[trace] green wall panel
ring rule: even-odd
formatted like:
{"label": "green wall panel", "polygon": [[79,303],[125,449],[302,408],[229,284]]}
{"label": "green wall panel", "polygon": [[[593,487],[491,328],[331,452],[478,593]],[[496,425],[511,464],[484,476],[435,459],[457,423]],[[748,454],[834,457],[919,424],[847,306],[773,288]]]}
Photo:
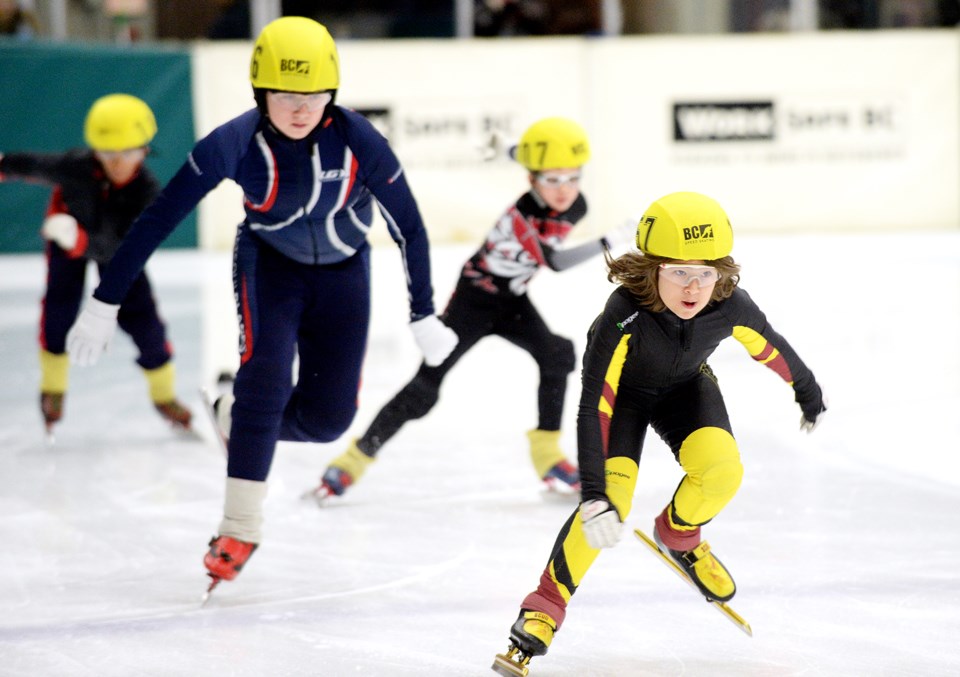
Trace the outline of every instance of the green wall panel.
{"label": "green wall panel", "polygon": [[[0,151],[58,152],[83,145],[83,120],[91,104],[100,96],[115,92],[126,92],[140,97],[150,105],[157,118],[159,131],[151,145],[152,151],[146,163],[163,185],[168,181],[186,158],[194,142],[193,110],[189,52],[178,48],[165,49],[42,43],[7,43],[0,40]],[[43,247],[39,229],[50,194],[49,187],[18,182],[0,182],[0,252],[40,252]],[[181,224],[163,246],[178,248],[195,247],[198,243],[195,211]]]}

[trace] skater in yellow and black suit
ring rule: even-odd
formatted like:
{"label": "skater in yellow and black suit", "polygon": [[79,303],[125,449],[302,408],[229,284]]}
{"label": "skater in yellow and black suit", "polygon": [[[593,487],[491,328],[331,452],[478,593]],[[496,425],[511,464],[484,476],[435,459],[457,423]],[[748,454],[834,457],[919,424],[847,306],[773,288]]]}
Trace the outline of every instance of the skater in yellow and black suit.
{"label": "skater in yellow and black suit", "polygon": [[642,445],[649,425],[669,446],[686,474],[667,505],[655,519],[654,539],[685,570],[707,598],[720,601],[731,599],[736,589],[732,577],[701,538],[701,527],[717,516],[739,490],[743,469],[721,391],[706,361],[722,340],[733,335],[755,360],[772,369],[792,386],[802,412],[801,429],[812,431],[826,409],[822,392],[812,373],[739,285],[739,267],[730,255],[734,238],[726,213],[714,200],[696,193],[672,193],[652,203],[637,228],[637,250],[608,261],[610,280],[620,284],[590,329],[584,358],[578,424],[578,440],[583,502],[563,526],[537,588],[522,601],[520,616],[510,631],[519,662],[544,653],[565,617],[566,606],[602,547],[615,546],[632,503]]}

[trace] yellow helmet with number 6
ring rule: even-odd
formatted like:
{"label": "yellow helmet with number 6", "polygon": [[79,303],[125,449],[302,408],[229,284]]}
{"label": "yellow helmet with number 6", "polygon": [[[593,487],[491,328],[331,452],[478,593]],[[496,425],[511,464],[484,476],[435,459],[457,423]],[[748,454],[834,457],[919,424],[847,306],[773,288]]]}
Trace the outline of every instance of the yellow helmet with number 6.
{"label": "yellow helmet with number 6", "polygon": [[254,88],[259,89],[307,93],[339,89],[339,60],[334,40],[323,25],[307,17],[290,16],[276,19],[265,26],[256,41],[250,62],[250,81]]}
{"label": "yellow helmet with number 6", "polygon": [[157,124],[153,112],[143,100],[128,94],[117,93],[104,96],[96,100],[87,113],[84,125],[84,135],[87,145],[94,150],[106,152],[127,150],[147,146],[157,133]]}
{"label": "yellow helmet with number 6", "polygon": [[552,117],[538,120],[526,130],[517,145],[515,153],[516,160],[531,172],[536,172],[553,169],[581,167],[590,159],[591,152],[586,132],[577,122],[561,117]]}
{"label": "yellow helmet with number 6", "polygon": [[723,208],[713,199],[695,192],[676,192],[660,198],[650,205],[637,225],[636,246],[645,253],[677,260],[718,260],[731,254],[733,246],[733,234],[729,219]]}

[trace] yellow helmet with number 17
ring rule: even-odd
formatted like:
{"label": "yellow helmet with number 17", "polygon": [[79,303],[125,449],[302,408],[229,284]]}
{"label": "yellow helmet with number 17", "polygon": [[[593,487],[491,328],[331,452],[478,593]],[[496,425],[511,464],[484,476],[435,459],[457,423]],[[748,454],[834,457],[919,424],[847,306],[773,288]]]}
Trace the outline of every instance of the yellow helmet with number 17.
{"label": "yellow helmet with number 17", "polygon": [[638,224],[636,238],[637,247],[644,253],[677,260],[718,260],[731,254],[733,246],[733,232],[728,216],[721,206],[713,199],[701,194],[692,192],[676,192],[660,198],[650,205]]}
{"label": "yellow helmet with number 17", "polygon": [[515,152],[516,160],[531,172],[537,172],[554,169],[573,168],[582,166],[591,158],[590,146],[586,133],[582,127],[574,121],[560,117],[552,117],[538,120],[526,130],[517,145]]}
{"label": "yellow helmet with number 17", "polygon": [[308,93],[339,89],[339,61],[335,43],[329,32],[322,24],[306,17],[290,16],[276,19],[265,26],[256,40],[250,63],[250,81],[255,89]]}

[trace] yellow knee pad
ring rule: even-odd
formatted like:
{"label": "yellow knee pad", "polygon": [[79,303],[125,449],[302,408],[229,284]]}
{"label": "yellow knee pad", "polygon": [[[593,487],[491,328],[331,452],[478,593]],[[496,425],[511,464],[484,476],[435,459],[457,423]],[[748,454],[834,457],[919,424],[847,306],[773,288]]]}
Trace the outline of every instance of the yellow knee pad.
{"label": "yellow knee pad", "polygon": [[40,357],[41,379],[40,389],[42,393],[61,394],[67,392],[69,376],[69,357],[67,353],[55,354],[45,350],[40,350]]}
{"label": "yellow knee pad", "polygon": [[736,493],[742,480],[743,470],[737,445],[731,434],[721,428],[705,427],[695,431],[684,440],[679,453],[679,460],[686,474],[679,486],[673,500],[674,509],[678,517],[689,525],[700,525],[715,517]]}

